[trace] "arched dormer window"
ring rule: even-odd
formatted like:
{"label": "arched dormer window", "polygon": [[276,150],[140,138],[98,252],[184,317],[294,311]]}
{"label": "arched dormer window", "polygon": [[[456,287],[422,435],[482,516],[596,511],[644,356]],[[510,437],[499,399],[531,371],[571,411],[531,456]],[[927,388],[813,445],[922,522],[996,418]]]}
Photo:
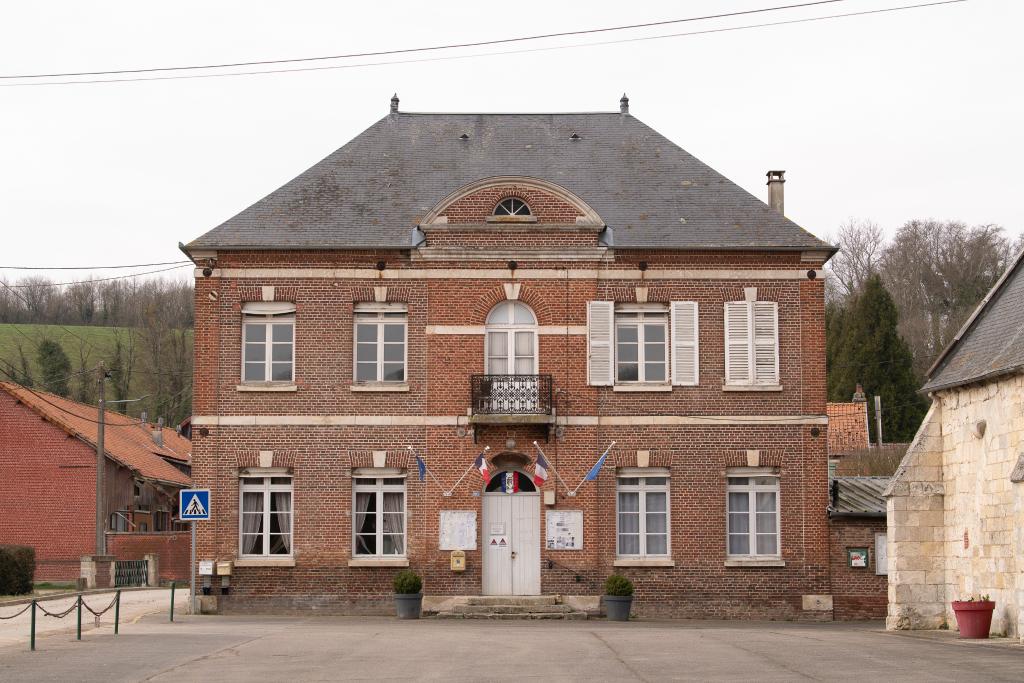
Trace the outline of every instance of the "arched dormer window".
{"label": "arched dormer window", "polygon": [[537,322],[533,311],[526,305],[518,301],[505,301],[495,306],[488,315],[486,322],[486,374],[502,375],[506,374],[525,375],[537,374]]}
{"label": "arched dormer window", "polygon": [[496,205],[493,214],[496,216],[527,216],[531,215],[530,207],[522,200],[516,197],[510,197],[503,200]]}

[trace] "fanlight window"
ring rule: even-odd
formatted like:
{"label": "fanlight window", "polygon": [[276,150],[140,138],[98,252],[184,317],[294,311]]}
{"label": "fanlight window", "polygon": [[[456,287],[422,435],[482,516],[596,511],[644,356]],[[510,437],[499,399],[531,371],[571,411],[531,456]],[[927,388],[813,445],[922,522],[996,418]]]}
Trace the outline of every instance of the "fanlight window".
{"label": "fanlight window", "polygon": [[528,216],[532,214],[529,207],[523,200],[514,197],[510,197],[500,202],[494,209],[494,215],[499,216]]}

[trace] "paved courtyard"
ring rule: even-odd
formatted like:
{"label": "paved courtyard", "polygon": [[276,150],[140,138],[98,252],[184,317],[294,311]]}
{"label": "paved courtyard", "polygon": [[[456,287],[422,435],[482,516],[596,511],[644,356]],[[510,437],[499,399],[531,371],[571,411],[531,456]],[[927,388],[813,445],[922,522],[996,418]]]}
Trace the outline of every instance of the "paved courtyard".
{"label": "paved courtyard", "polygon": [[53,634],[39,639],[37,652],[27,652],[27,643],[0,646],[0,681],[290,681],[413,679],[476,680],[490,679],[601,680],[695,680],[1024,681],[1024,647],[1006,642],[959,641],[950,633],[886,634],[878,623],[803,625],[784,623],[717,622],[581,622],[401,621],[385,618],[313,617],[309,618],[184,616],[173,624],[163,615],[149,615],[123,625],[116,639],[108,626],[94,629],[76,643],[73,634]]}

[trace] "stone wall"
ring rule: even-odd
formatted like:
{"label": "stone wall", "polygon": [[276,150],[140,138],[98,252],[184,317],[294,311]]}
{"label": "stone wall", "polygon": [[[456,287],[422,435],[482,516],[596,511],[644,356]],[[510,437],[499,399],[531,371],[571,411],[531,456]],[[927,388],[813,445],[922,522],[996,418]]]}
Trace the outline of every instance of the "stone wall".
{"label": "stone wall", "polygon": [[1024,576],[1019,575],[1024,547],[1024,487],[1010,478],[1024,448],[1024,376],[1017,375],[974,386],[943,391],[933,397],[933,404],[889,488],[888,508],[890,573],[888,627],[894,629],[956,628],[950,602],[971,595],[987,594],[997,603],[991,632],[1019,637],[1023,628],[1021,608],[1024,603]]}

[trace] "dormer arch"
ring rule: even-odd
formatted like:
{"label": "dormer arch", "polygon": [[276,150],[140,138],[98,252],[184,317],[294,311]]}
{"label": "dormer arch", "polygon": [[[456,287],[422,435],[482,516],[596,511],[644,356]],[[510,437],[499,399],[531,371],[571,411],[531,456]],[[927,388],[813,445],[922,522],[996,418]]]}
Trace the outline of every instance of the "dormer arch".
{"label": "dormer arch", "polygon": [[[425,215],[421,222],[422,226],[445,224],[477,225],[486,223],[539,224],[602,227],[605,223],[595,210],[581,198],[560,185],[542,179],[524,176],[499,176],[481,179],[460,187],[437,202]],[[529,206],[529,213],[506,215],[495,209],[508,199],[515,199]]]}

